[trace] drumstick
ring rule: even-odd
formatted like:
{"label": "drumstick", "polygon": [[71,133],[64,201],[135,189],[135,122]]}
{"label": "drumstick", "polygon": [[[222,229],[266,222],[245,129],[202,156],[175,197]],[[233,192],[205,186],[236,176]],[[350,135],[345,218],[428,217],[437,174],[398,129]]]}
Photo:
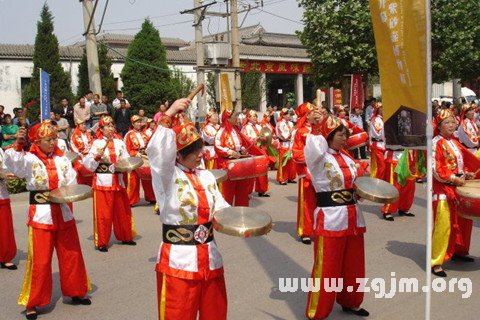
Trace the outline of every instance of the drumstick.
{"label": "drumstick", "polygon": [[203,93],[204,89],[204,84],[201,84],[199,85],[192,91],[190,93],[187,97],[187,99],[192,100],[201,90]]}

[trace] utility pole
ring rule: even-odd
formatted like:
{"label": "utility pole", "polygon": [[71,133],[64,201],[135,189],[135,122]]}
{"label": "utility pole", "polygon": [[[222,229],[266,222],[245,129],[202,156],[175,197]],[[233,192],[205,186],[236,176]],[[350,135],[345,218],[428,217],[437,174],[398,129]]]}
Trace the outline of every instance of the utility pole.
{"label": "utility pole", "polygon": [[78,0],[82,2],[83,10],[83,15],[85,31],[84,36],[85,36],[86,44],[87,61],[89,78],[89,86],[92,91],[96,94],[102,95],[99,63],[98,56],[98,52],[95,32],[94,19],[94,13],[99,0],[96,1],[95,5],[92,9],[92,4],[93,0]]}
{"label": "utility pole", "polygon": [[[204,59],[204,52],[203,31],[203,27],[202,22],[204,15],[205,7],[202,8],[201,5],[203,1],[199,0],[194,0],[194,9],[195,7],[194,15],[195,37],[196,58],[197,74],[197,85],[204,84],[205,82]],[[205,117],[206,112],[205,107],[205,95],[197,95],[197,99],[198,115],[201,118]]]}
{"label": "utility pole", "polygon": [[239,42],[238,17],[237,0],[231,0],[231,33],[232,55],[232,67],[234,68],[235,82],[234,80],[235,95],[236,103],[235,108],[238,112],[242,110],[241,89],[240,65]]}

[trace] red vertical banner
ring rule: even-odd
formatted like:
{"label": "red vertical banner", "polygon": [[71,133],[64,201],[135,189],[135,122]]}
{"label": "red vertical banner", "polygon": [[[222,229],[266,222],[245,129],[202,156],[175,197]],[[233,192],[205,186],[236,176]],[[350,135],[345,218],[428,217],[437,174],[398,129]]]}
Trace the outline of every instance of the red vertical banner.
{"label": "red vertical banner", "polygon": [[351,77],[351,81],[350,100],[350,109],[352,110],[358,108],[362,108],[363,106],[363,94],[362,75],[360,74],[353,74]]}
{"label": "red vertical banner", "polygon": [[342,105],[342,93],[341,89],[333,89],[333,104],[334,106],[338,105]]}

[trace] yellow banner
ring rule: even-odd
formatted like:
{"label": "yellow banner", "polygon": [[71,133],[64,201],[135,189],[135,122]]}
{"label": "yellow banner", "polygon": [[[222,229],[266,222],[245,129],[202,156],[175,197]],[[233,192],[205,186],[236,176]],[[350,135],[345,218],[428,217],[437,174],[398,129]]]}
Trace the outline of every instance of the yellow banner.
{"label": "yellow banner", "polygon": [[222,113],[225,109],[233,110],[233,104],[231,96],[229,81],[228,74],[226,73],[221,73],[220,76],[220,108]]}
{"label": "yellow banner", "polygon": [[385,122],[397,112],[400,107],[404,107],[426,113],[426,96],[427,92],[426,75],[426,22],[425,1],[413,0],[369,0],[379,66],[383,109],[383,117]]}

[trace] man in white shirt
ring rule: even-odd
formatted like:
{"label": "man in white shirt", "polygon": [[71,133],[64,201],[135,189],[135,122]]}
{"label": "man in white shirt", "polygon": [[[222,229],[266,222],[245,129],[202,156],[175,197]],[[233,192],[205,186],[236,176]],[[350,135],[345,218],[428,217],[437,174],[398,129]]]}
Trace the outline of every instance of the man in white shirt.
{"label": "man in white shirt", "polygon": [[121,90],[117,90],[116,93],[116,98],[113,100],[112,105],[115,109],[120,109],[120,106],[121,100],[125,100],[127,109],[130,108],[130,104],[129,104],[128,100],[123,98],[123,93]]}

